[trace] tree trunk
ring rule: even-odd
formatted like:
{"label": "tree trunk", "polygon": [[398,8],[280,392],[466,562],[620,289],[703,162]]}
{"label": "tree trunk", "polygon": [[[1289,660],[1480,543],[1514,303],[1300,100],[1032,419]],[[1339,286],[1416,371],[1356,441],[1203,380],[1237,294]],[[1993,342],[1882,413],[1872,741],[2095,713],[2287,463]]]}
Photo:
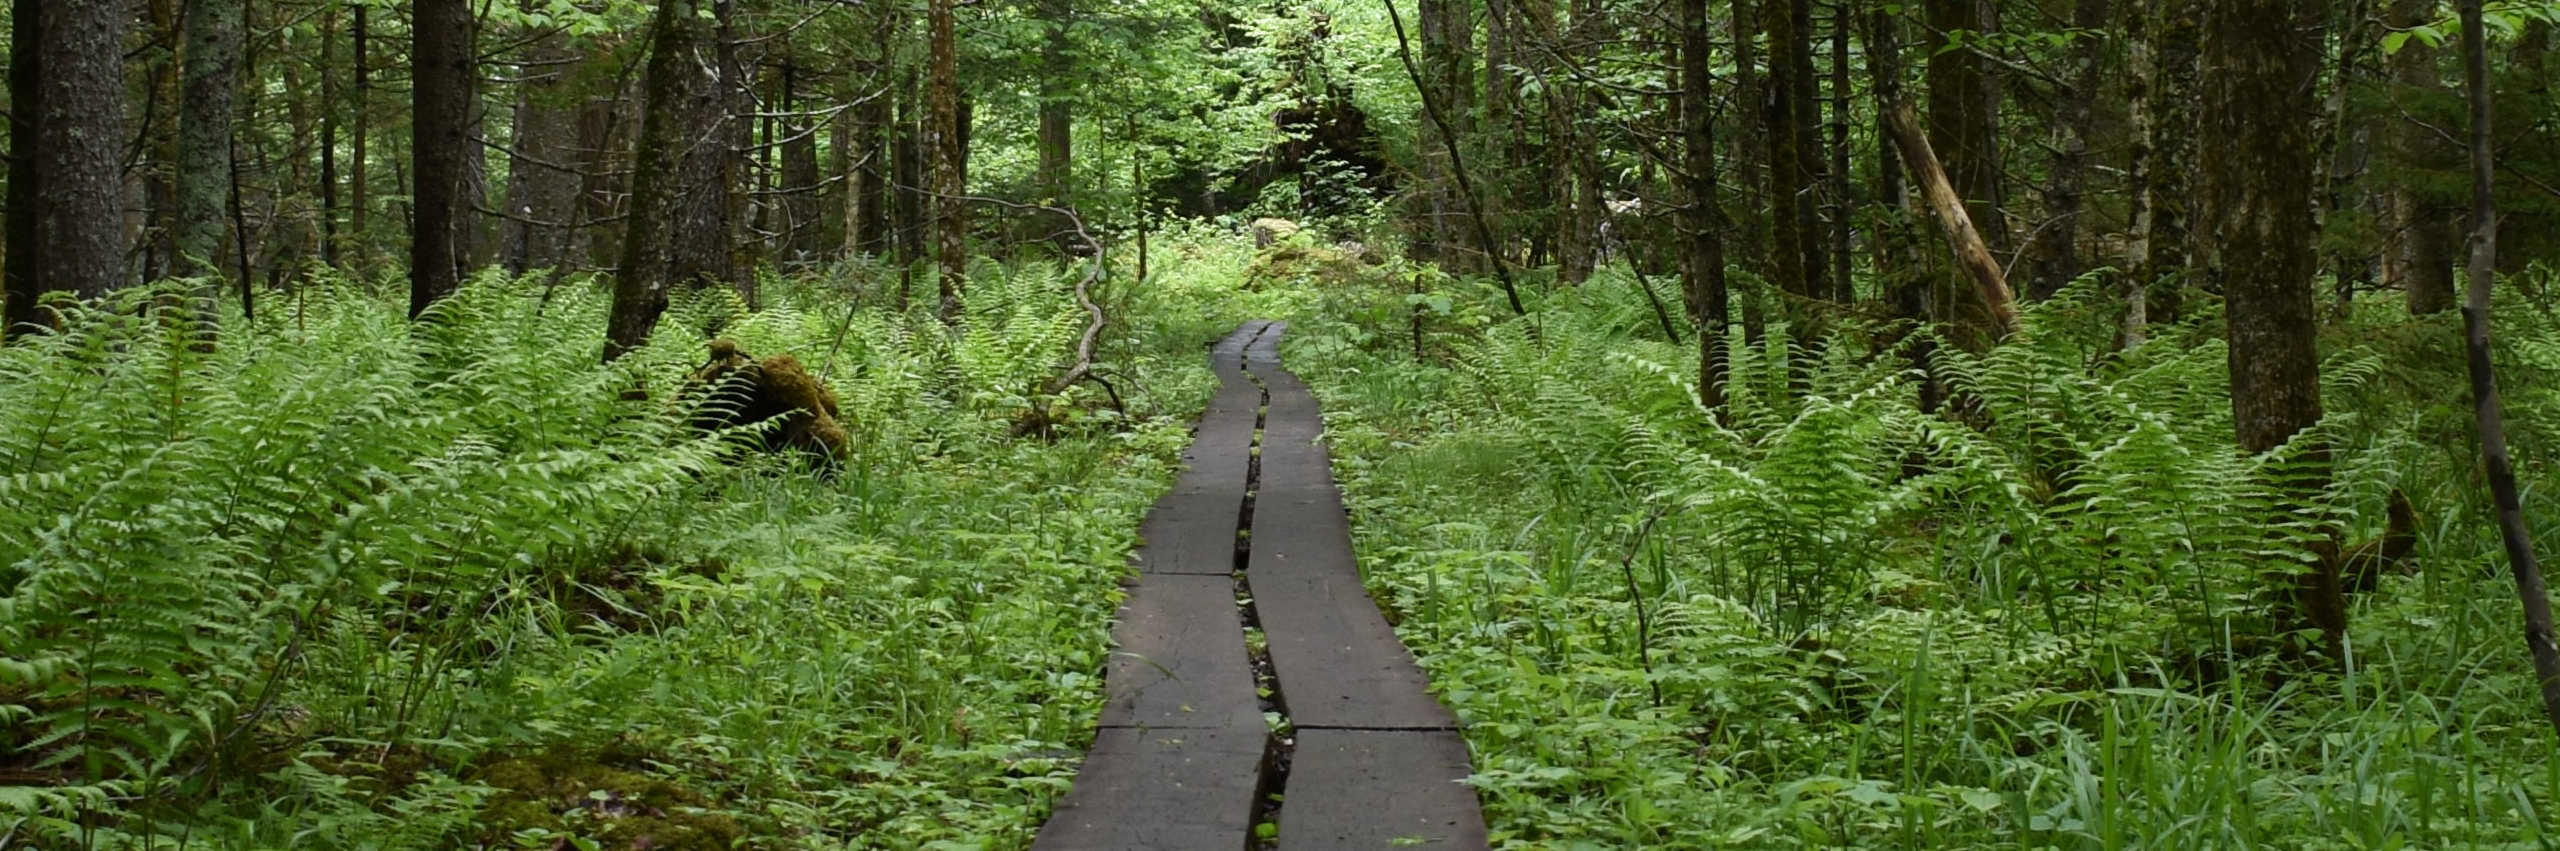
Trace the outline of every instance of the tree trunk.
{"label": "tree trunk", "polygon": [[[2180,317],[2194,253],[2191,226],[2196,206],[2195,192],[2199,42],[2202,26],[2203,0],[2137,0],[2133,5],[2141,47],[2137,59],[2133,172],[2134,202],[2131,228],[2134,244],[2128,299],[2138,299],[2141,311],[2127,320],[2129,330],[2150,324],[2175,322]],[[2138,343],[2142,335],[2135,329],[2127,334],[2130,343]]]}
{"label": "tree trunk", "polygon": [[[631,200],[607,334],[605,360],[612,361],[646,343],[676,284],[698,287],[727,278],[729,223],[727,164],[732,157],[729,110],[714,56],[717,49],[712,22],[700,14],[704,0],[667,0],[659,6],[652,27],[641,129],[634,169]],[[714,4],[715,14],[727,12],[726,2]]]}
{"label": "tree trunk", "polygon": [[[2052,156],[2044,200],[2049,223],[2040,226],[2036,246],[2037,263],[2028,298],[2039,301],[2050,297],[2082,274],[2085,266],[2079,250],[2085,231],[2083,194],[2094,127],[2094,103],[2100,99],[2099,60],[2102,51],[2096,43],[2077,46],[2067,87],[2060,94],[2063,116],[2056,129],[2059,139]],[[2073,25],[2091,39],[2101,39],[2110,15],[2107,0],[2076,0]]]}
{"label": "tree trunk", "polygon": [[559,34],[546,35],[526,49],[514,112],[514,131],[499,251],[504,266],[515,275],[546,268],[555,280],[571,258],[577,234],[575,223],[582,178],[572,167],[579,157],[580,110],[586,95],[576,81],[578,53],[565,47]]}
{"label": "tree trunk", "polygon": [[192,275],[219,276],[217,259],[225,230],[223,218],[233,180],[231,155],[235,77],[241,50],[242,0],[189,0],[184,15],[183,93],[179,111],[173,242],[179,265],[173,270]]}
{"label": "tree trunk", "polygon": [[[810,117],[794,114],[783,125],[784,139],[780,142],[782,209],[784,213],[784,261],[794,268],[806,268],[820,261],[823,229],[820,212],[820,185],[817,136],[818,128]],[[785,64],[782,79],[786,111],[796,112],[806,111],[796,92],[800,70],[796,64]]]}
{"label": "tree trunk", "polygon": [[141,281],[159,281],[174,275],[195,274],[194,268],[178,260],[175,246],[179,143],[179,118],[175,114],[182,104],[181,70],[185,41],[185,10],[180,0],[149,0],[144,5],[144,21],[153,48],[136,54],[146,64],[144,106],[140,114],[144,161],[139,164],[143,187],[144,220],[141,235]]}
{"label": "tree trunk", "polygon": [[1072,159],[1072,55],[1067,32],[1074,15],[1073,0],[1039,0],[1038,9],[1046,29],[1042,46],[1037,123],[1038,177],[1042,193],[1054,204],[1068,206],[1073,186]]}
{"label": "tree trunk", "polygon": [[366,4],[355,4],[351,24],[351,77],[353,94],[350,134],[350,158],[348,170],[350,217],[350,237],[356,249],[355,265],[362,267],[369,258],[368,244],[372,236],[369,224],[370,212],[368,156],[369,124],[369,24]]}
{"label": "tree trunk", "polygon": [[1854,11],[1847,0],[1838,0],[1833,4],[1831,17],[1829,122],[1831,135],[1830,156],[1827,167],[1828,189],[1829,280],[1833,289],[1828,298],[1843,305],[1856,301],[1852,272],[1852,250],[1851,115],[1850,36]]}
{"label": "tree trunk", "polygon": [[[1737,263],[1749,272],[1764,279],[1772,274],[1767,238],[1769,225],[1764,219],[1770,191],[1765,164],[1769,161],[1768,142],[1760,106],[1765,103],[1766,76],[1761,72],[1757,35],[1761,26],[1757,4],[1750,0],[1732,0],[1728,22],[1733,48],[1733,100],[1738,117],[1733,159],[1737,166],[1737,190],[1741,197],[1733,208],[1738,252]],[[1761,312],[1752,304],[1745,304],[1746,338],[1756,343],[1761,337]],[[1746,295],[1746,301],[1756,301],[1755,295]]]}
{"label": "tree trunk", "polygon": [[[2322,415],[2313,298],[2317,262],[2312,229],[2314,84],[2320,69],[2324,10],[2286,0],[2217,0],[2207,12],[2201,69],[2204,81],[2200,143],[2207,227],[2199,231],[2213,240],[2207,268],[2225,294],[2235,435],[2241,448],[2254,455],[2275,450],[2318,422]],[[2334,658],[2342,643],[2347,613],[2334,560],[2322,559],[2305,571],[2287,564],[2294,614],[2322,633]],[[2282,485],[2292,499],[2309,501],[2327,482],[2326,447],[2314,446],[2285,471]]]}
{"label": "tree trunk", "polygon": [[13,0],[9,78],[10,116],[5,250],[0,253],[0,278],[5,278],[5,303],[0,303],[6,337],[15,337],[24,326],[40,321],[35,310],[40,291],[36,271],[42,264],[42,243],[38,240],[35,214],[43,172],[36,154],[41,106],[41,0]]}
{"label": "tree trunk", "polygon": [[125,282],[124,194],[122,180],[122,146],[126,144],[124,55],[128,10],[119,2],[45,2],[33,17],[39,30],[34,165],[41,174],[41,191],[34,196],[35,243],[41,247],[32,289],[36,292],[69,292],[87,300],[102,297]]}
{"label": "tree trunk", "polygon": [[409,318],[416,319],[434,302],[457,289],[465,260],[465,153],[472,142],[466,135],[474,76],[471,9],[467,0],[417,0],[413,33],[413,109],[415,117],[412,150],[416,187],[411,257]]}
{"label": "tree trunk", "polygon": [[1822,187],[1819,138],[1815,130],[1820,118],[1811,58],[1809,25],[1811,0],[1770,0],[1761,10],[1769,48],[1770,90],[1763,119],[1769,140],[1772,275],[1782,291],[1798,298],[1827,299],[1831,294],[1826,278],[1827,250],[1819,236],[1821,225],[1817,201]]}
{"label": "tree trunk", "polygon": [[965,190],[966,142],[961,136],[953,0],[929,0],[931,122],[925,147],[932,151],[936,242],[940,269],[938,278],[939,316],[947,323],[956,322],[961,307],[960,296],[966,271],[966,229]]}
{"label": "tree trunk", "polygon": [[1712,410],[1723,410],[1728,369],[1726,342],[1730,310],[1720,220],[1714,133],[1713,73],[1707,0],[1681,0],[1680,128],[1684,142],[1685,203],[1679,219],[1690,300],[1698,322],[1700,400]]}
{"label": "tree trunk", "polygon": [[[2454,308],[2454,210],[2426,196],[2408,179],[2392,181],[2389,191],[2389,243],[2385,252],[2385,280],[2406,290],[2408,311],[2414,315],[2429,315]],[[2436,50],[2420,39],[2410,38],[2387,61],[2394,101],[2442,90]],[[2438,129],[2404,116],[2395,127],[2396,154],[2405,170],[2449,167],[2447,146],[2438,135]],[[2388,9],[2389,25],[2396,29],[2425,25],[2435,22],[2436,0],[2394,0]]]}
{"label": "tree trunk", "polygon": [[2525,614],[2527,642],[2545,712],[2556,733],[2560,733],[2560,642],[2556,642],[2550,599],[2520,504],[2519,492],[2505,439],[2501,403],[2492,363],[2490,311],[2497,261],[2492,108],[2481,0],[2458,0],[2471,124],[2472,218],[2471,254],[2466,265],[2468,289],[2463,311],[2466,331],[2466,355],[2483,455],[2503,541]]}
{"label": "tree trunk", "polygon": [[1928,134],[1931,147],[1943,159],[1947,175],[1990,249],[2003,253],[2009,248],[2009,228],[2002,207],[2002,158],[1999,146],[1999,109],[1982,57],[1973,52],[1972,43],[1991,28],[1980,0],[1926,0],[1927,21],[1932,31],[1931,57],[1925,69],[1928,92]]}
{"label": "tree trunk", "polygon": [[319,248],[323,263],[333,268],[339,268],[338,227],[339,196],[337,152],[338,104],[334,69],[336,65],[336,17],[334,8],[323,15],[319,25],[320,59],[317,69],[319,76],[319,154],[320,164],[319,187],[321,198]]}

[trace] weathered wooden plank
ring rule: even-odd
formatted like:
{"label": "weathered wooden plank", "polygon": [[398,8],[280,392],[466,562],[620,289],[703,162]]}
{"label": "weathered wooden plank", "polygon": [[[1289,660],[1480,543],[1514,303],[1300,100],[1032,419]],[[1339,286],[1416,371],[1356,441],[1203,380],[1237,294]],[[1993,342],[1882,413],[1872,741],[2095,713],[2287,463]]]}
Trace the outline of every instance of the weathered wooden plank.
{"label": "weathered wooden plank", "polygon": [[1122,606],[1113,633],[1115,646],[1107,674],[1108,697],[1100,720],[1103,727],[1202,728],[1258,731],[1266,728],[1247,657],[1232,579],[1226,576],[1153,575],[1137,578]]}
{"label": "weathered wooden plank", "polygon": [[1385,851],[1407,847],[1452,851],[1471,851],[1488,848],[1488,836],[1476,793],[1458,782],[1470,774],[1467,746],[1456,732],[1443,731],[1304,730],[1298,735],[1279,823],[1279,851]]}
{"label": "weathered wooden plank", "polygon": [[1293,724],[1300,728],[1417,729],[1455,729],[1455,719],[1428,691],[1428,681],[1354,575],[1347,577],[1348,567],[1327,566],[1281,574],[1249,573],[1253,600],[1266,636],[1268,652]]}
{"label": "weathered wooden plank", "polygon": [[1246,847],[1269,736],[1262,730],[1105,728],[1101,732],[1069,795],[1059,804],[1032,844],[1033,851],[1225,851]]}

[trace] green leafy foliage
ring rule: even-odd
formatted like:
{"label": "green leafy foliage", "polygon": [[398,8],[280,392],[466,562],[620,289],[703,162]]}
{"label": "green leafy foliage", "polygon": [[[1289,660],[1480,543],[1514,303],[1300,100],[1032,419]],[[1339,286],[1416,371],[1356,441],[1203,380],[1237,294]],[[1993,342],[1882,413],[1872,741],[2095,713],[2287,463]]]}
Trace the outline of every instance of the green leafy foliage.
{"label": "green leafy foliage", "polygon": [[[0,833],[44,847],[372,848],[633,847],[614,827],[613,801],[680,801],[773,847],[919,848],[938,841],[1020,846],[1072,773],[1096,710],[1107,621],[1136,523],[1183,441],[1180,395],[1140,418],[1068,417],[1043,440],[1013,435],[1022,407],[1097,412],[1096,390],[1045,391],[1083,327],[1064,278],[1049,268],[982,265],[957,337],[931,318],[848,304],[836,290],[768,281],[766,307],[750,314],[725,290],[679,300],[648,349],[598,367],[605,296],[593,287],[481,277],[412,326],[397,303],[325,274],[304,282],[277,317],[227,318],[219,335],[151,292],[69,318],[64,332],[0,349],[0,464],[0,810]],[[705,358],[698,329],[715,328],[757,354],[795,353],[839,392],[854,442],[840,470],[748,451],[742,434],[691,432],[685,375]],[[1192,343],[1123,337],[1105,368],[1177,387],[1206,386]],[[595,801],[523,798],[510,757],[537,752],[558,778],[645,778],[594,788]]]}
{"label": "green leafy foliage", "polygon": [[[1356,327],[1357,318],[1294,327],[1285,352],[1322,394],[1369,581],[1467,728],[1499,848],[2534,847],[2559,799],[2503,572],[2488,569],[2497,538],[2471,496],[2468,453],[2429,452],[2420,435],[2461,368],[2450,352],[2398,342],[2448,331],[2395,318],[2350,327],[2325,364],[2332,417],[2293,446],[2256,458],[2232,448],[2224,347],[2200,325],[2156,329],[2148,346],[2110,353],[2111,310],[2085,283],[2031,309],[2021,339],[1979,354],[1936,340],[1949,408],[1924,413],[1903,332],[1866,329],[1807,344],[1774,322],[1763,342],[1734,337],[1728,410],[1698,406],[1694,349],[1663,343],[1632,280],[1606,273],[1584,287],[1553,292],[1535,315],[1478,332],[1439,328],[1440,355],[1416,362],[1392,325]],[[2390,489],[2417,494],[2426,529],[2414,573],[2387,575],[2358,601],[2351,661],[2327,665],[2288,661],[2273,592],[2321,538],[2374,536]],[[2560,329],[2522,301],[2505,305],[2516,395],[2544,401],[2539,359]],[[2328,445],[2335,483],[2305,511],[2274,489],[2316,441]],[[2544,499],[2537,522],[2560,521]]]}

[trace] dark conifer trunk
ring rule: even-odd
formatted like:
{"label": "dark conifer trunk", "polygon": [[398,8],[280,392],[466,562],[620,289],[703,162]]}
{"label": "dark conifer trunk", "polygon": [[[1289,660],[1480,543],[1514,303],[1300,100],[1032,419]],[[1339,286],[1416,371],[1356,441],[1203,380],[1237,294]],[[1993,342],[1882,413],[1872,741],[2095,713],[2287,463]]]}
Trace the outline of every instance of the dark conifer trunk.
{"label": "dark conifer trunk", "polygon": [[457,289],[466,257],[465,155],[472,142],[467,136],[473,81],[472,17],[468,0],[417,0],[413,33],[413,109],[415,117],[412,151],[416,187],[410,270],[409,316],[415,320],[434,302]]}
{"label": "dark conifer trunk", "polygon": [[32,271],[34,292],[69,292],[87,300],[102,297],[123,284],[126,277],[122,159],[126,136],[124,57],[129,11],[121,2],[42,2],[33,18],[38,27],[34,168],[41,174],[39,191],[33,196],[34,244],[42,247]]}
{"label": "dark conifer trunk", "polygon": [[9,84],[10,93],[9,172],[4,256],[0,256],[0,275],[5,281],[5,336],[14,337],[22,326],[39,321],[35,309],[39,292],[36,271],[42,263],[42,243],[38,241],[35,214],[43,174],[36,153],[41,107],[42,26],[39,8],[43,0],[13,0]]}
{"label": "dark conifer trunk", "polygon": [[1713,126],[1715,112],[1711,88],[1714,79],[1707,0],[1681,0],[1680,129],[1685,149],[1683,163],[1684,203],[1679,220],[1690,301],[1698,326],[1700,364],[1699,381],[1701,401],[1714,411],[1723,409],[1727,371],[1726,341],[1730,310],[1719,208],[1718,183]]}

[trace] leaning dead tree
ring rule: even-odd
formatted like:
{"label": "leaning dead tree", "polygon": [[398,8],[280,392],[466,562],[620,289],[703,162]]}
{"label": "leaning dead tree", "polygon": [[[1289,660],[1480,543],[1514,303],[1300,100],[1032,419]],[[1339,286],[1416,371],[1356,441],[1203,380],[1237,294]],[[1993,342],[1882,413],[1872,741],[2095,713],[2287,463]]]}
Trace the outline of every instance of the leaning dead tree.
{"label": "leaning dead tree", "polygon": [[1949,180],[1911,108],[1906,104],[1895,104],[1887,110],[1887,128],[1951,246],[1959,266],[1974,283],[1992,319],[1995,335],[2003,339],[2016,333],[2020,325],[2019,313],[2005,273],[1986,245]]}
{"label": "leaning dead tree", "polygon": [[2546,714],[2560,734],[2560,645],[2555,638],[2549,595],[2520,505],[2519,493],[2505,437],[2502,408],[2491,357],[2490,305],[2495,275],[2497,218],[2493,192],[2495,163],[2491,132],[2492,96],[2489,87],[2482,17],[2482,0],[2459,0],[2463,55],[2471,118],[2472,218],[2471,250],[2466,269],[2465,346],[2479,436],[2502,539],[2526,616],[2526,636]]}

